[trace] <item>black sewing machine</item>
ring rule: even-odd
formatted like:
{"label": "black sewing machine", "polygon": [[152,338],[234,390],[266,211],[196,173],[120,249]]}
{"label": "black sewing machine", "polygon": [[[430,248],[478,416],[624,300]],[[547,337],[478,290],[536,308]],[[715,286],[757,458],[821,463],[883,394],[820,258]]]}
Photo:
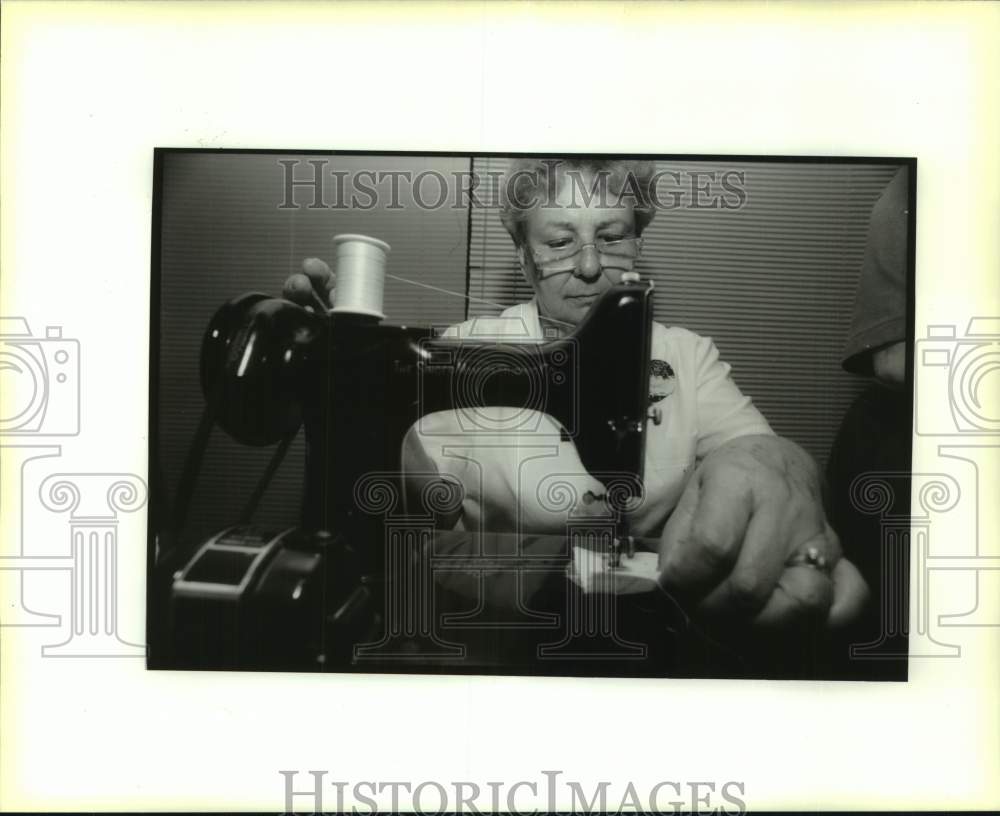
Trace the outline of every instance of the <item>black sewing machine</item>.
{"label": "black sewing machine", "polygon": [[[201,377],[207,405],[178,494],[177,526],[181,526],[208,430],[215,423],[245,445],[286,445],[304,423],[307,447],[305,490],[300,528],[264,531],[242,522],[193,547],[177,546],[158,560],[159,613],[166,625],[149,653],[152,667],[320,670],[660,674],[671,658],[684,617],[668,600],[647,598],[622,612],[613,597],[582,592],[566,578],[574,530],[561,537],[438,531],[441,513],[461,507],[462,486],[428,473],[422,483],[401,483],[401,441],[414,423],[431,412],[498,406],[533,409],[553,416],[572,439],[588,472],[604,484],[610,513],[577,529],[577,538],[613,569],[638,546],[628,531],[626,509],[641,496],[649,379],[652,285],[635,282],[611,287],[571,335],[538,343],[445,340],[427,329],[388,325],[360,316],[313,313],[286,301],[250,293],[221,307],[206,330],[201,355]],[[630,619],[655,620],[646,642],[630,640],[617,630]]]}

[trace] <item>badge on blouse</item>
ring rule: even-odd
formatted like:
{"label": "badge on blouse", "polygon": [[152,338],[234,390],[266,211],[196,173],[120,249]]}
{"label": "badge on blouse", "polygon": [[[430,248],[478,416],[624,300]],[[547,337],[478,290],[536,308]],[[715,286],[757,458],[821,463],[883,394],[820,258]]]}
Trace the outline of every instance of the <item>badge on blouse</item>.
{"label": "badge on blouse", "polygon": [[675,373],[670,364],[663,360],[653,359],[650,365],[650,383],[649,402],[652,404],[660,401],[674,392],[676,383]]}

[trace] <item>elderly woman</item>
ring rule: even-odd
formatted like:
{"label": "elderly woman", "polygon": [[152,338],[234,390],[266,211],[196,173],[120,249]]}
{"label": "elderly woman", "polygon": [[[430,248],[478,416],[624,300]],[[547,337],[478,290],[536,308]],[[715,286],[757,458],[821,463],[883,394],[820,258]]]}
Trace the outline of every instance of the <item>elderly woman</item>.
{"label": "elderly woman", "polygon": [[[854,619],[864,603],[867,589],[855,567],[841,556],[840,542],[823,515],[820,477],[815,462],[797,445],[774,434],[764,418],[734,384],[712,341],[686,330],[653,323],[650,399],[661,410],[662,422],[648,425],[643,501],[628,520],[635,534],[660,537],[659,578],[663,585],[703,615],[773,627],[819,617],[834,627]],[[470,321],[448,330],[451,336],[540,340],[572,331],[603,292],[633,270],[641,249],[641,234],[655,214],[651,164],[575,157],[516,161],[503,186],[502,218],[516,248],[522,272],[534,291],[534,299],[505,310],[499,318]],[[430,415],[407,438],[405,460],[458,478],[467,491],[458,525],[471,529],[558,533],[567,516],[545,505],[543,485],[554,474],[576,483],[578,496],[600,496],[602,486],[585,471],[574,448],[551,419],[540,415],[527,431],[521,411],[514,434],[503,423],[513,418],[498,408],[487,419],[496,436],[465,434],[455,413]],[[333,275],[324,262],[310,258],[286,284],[285,296],[303,303],[311,287],[327,296],[332,291]]]}

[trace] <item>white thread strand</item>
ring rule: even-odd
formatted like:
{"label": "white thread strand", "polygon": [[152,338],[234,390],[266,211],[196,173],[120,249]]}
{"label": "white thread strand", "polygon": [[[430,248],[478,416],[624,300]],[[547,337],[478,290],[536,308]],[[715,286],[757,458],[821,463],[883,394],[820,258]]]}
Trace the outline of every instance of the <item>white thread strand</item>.
{"label": "white thread strand", "polygon": [[[389,273],[386,273],[386,277],[416,286],[461,298],[470,301],[475,301],[503,309],[508,308],[503,304],[497,303],[490,300],[469,295],[413,280]],[[548,322],[555,323],[572,328],[574,324],[545,316],[543,319]]]}

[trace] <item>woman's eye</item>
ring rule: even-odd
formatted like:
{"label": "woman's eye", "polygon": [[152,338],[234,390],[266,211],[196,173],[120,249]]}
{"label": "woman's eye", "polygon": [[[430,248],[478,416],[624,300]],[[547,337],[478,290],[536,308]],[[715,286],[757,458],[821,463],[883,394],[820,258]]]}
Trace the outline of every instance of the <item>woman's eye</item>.
{"label": "woman's eye", "polygon": [[625,239],[626,236],[622,235],[608,235],[606,236],[602,236],[599,240],[601,243],[606,244],[619,242]]}
{"label": "woman's eye", "polygon": [[547,246],[552,249],[562,249],[567,247],[572,244],[572,239],[566,238],[562,238],[556,239],[547,242]]}

